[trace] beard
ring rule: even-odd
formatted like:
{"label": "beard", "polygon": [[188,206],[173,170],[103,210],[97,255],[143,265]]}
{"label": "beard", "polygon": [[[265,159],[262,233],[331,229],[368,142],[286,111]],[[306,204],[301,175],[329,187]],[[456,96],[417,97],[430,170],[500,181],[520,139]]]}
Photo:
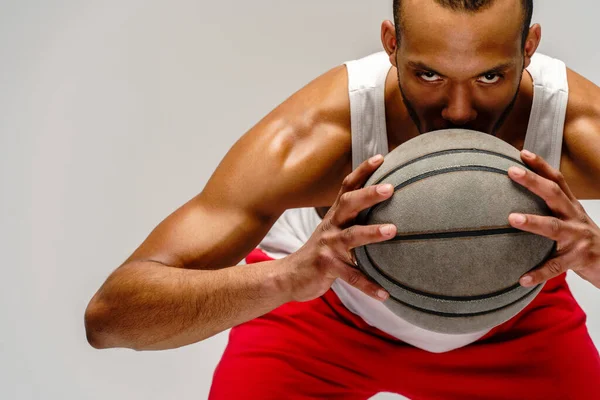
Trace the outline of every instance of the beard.
{"label": "beard", "polygon": [[522,80],[523,70],[521,70],[521,74],[518,81],[519,83],[516,90],[514,95],[511,101],[500,116],[493,128],[491,134],[496,136],[498,131],[503,125],[513,109],[518,97],[520,85]]}
{"label": "beard", "polygon": [[[515,93],[512,98],[512,99],[502,112],[492,128],[491,132],[484,132],[496,136],[498,131],[503,125],[513,109],[518,97],[520,84],[522,80],[524,69],[521,67],[521,73]],[[398,83],[401,95],[410,117],[420,134],[421,134],[431,131],[429,130],[423,131],[421,121],[411,101],[407,97],[400,83],[400,78],[398,69],[397,68]],[[466,128],[452,124],[445,129],[460,128]]]}

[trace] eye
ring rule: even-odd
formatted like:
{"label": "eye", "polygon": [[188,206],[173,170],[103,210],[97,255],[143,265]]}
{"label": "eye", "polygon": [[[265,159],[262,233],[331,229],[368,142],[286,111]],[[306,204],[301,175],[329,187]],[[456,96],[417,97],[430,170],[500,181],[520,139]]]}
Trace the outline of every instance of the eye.
{"label": "eye", "polygon": [[489,74],[482,75],[480,79],[478,80],[486,84],[491,84],[496,83],[501,79],[501,75],[497,73],[487,73]]}
{"label": "eye", "polygon": [[418,77],[427,82],[434,82],[440,79],[440,76],[437,74],[433,72],[428,72],[430,71],[426,72],[418,72],[417,75]]}

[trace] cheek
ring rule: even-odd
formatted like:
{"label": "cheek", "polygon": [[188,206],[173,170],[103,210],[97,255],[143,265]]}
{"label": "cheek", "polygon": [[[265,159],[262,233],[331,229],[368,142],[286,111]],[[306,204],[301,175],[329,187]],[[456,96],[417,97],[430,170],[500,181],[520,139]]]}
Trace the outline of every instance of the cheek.
{"label": "cheek", "polygon": [[517,93],[519,86],[519,82],[510,79],[506,80],[501,84],[489,87],[482,86],[475,89],[473,93],[474,100],[479,108],[494,113],[502,113],[509,105]]}
{"label": "cheek", "polygon": [[477,108],[490,114],[500,114],[506,109],[514,98],[515,92],[510,88],[490,88],[475,92],[474,99]]}
{"label": "cheek", "polygon": [[440,88],[433,86],[427,86],[411,80],[410,82],[407,82],[406,86],[403,86],[406,96],[418,113],[426,113],[432,110],[437,110],[443,108],[444,100],[444,93]]}

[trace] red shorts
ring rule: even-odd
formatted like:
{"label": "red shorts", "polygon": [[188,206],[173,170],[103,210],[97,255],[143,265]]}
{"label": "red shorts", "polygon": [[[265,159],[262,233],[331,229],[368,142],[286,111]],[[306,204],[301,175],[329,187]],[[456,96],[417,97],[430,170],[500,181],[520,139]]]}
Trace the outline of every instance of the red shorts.
{"label": "red shorts", "polygon": [[[213,400],[252,399],[367,399],[380,392],[398,393],[411,399],[559,399],[600,400],[600,358],[585,326],[586,316],[573,297],[563,275],[547,282],[542,292],[519,314],[470,345],[444,353],[431,353],[405,343],[367,324],[364,320],[347,309],[332,290],[312,301],[287,303],[269,313],[231,329],[228,345],[215,371],[209,398]],[[254,250],[246,259],[249,264],[271,259],[259,250]]]}

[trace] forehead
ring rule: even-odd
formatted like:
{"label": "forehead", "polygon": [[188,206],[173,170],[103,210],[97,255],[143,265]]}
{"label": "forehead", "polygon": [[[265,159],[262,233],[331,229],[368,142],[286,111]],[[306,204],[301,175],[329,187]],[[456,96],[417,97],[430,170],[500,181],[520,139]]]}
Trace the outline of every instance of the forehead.
{"label": "forehead", "polygon": [[416,58],[420,61],[445,64],[454,62],[465,63],[475,62],[476,59],[502,59],[513,58],[520,55],[523,21],[523,13],[521,0],[496,0],[491,5],[476,12],[470,12],[455,10],[442,6],[433,0],[402,0],[402,35],[400,45],[403,56]]}

